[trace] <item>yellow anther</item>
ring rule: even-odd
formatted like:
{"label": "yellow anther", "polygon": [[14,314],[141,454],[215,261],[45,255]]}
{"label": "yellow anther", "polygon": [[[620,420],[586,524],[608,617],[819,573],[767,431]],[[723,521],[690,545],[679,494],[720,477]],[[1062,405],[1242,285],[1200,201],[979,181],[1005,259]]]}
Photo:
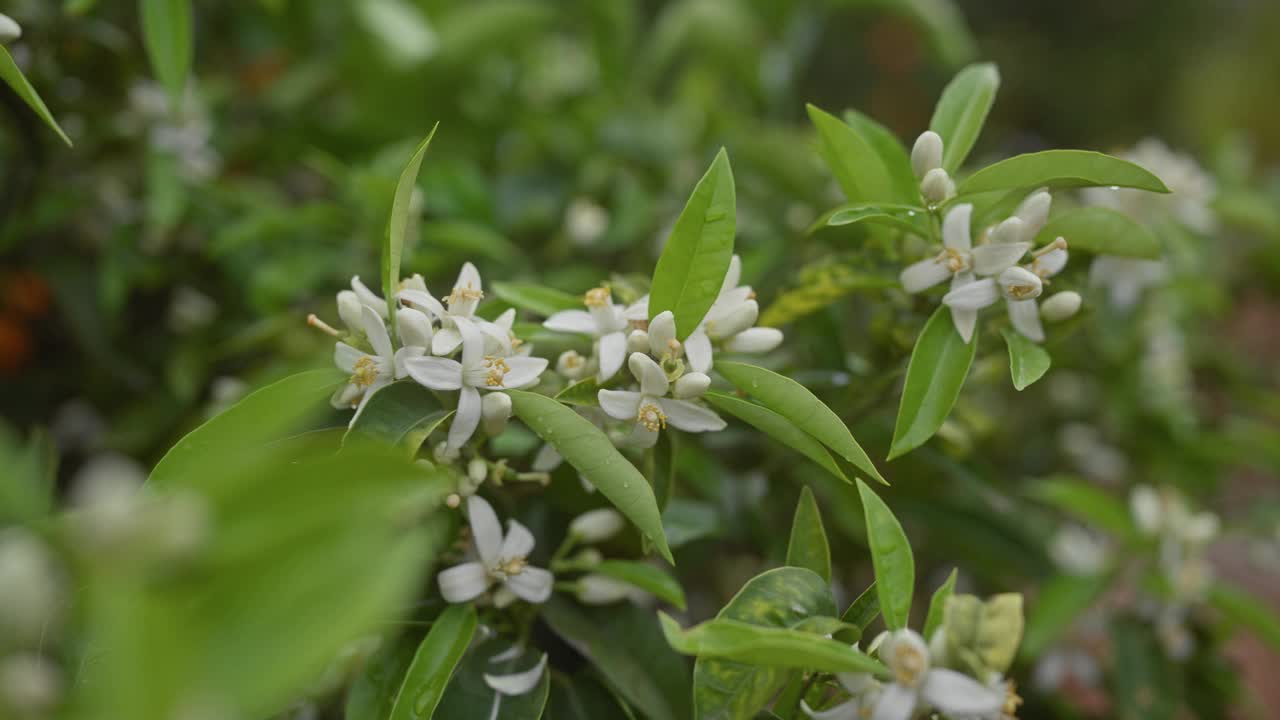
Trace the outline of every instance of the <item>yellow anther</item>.
{"label": "yellow anther", "polygon": [[611,294],[609,289],[605,287],[598,287],[587,291],[584,295],[584,304],[588,307],[603,307],[609,305],[611,301]]}
{"label": "yellow anther", "polygon": [[363,389],[370,387],[376,380],[379,374],[379,370],[375,361],[371,356],[363,356],[354,363],[352,377],[351,379],[352,383]]}
{"label": "yellow anther", "polygon": [[450,303],[457,303],[472,300],[478,301],[484,297],[483,291],[469,287],[463,287],[459,286],[454,288],[449,296],[442,299]]}
{"label": "yellow anther", "polygon": [[501,387],[505,376],[510,370],[509,366],[503,358],[495,356],[485,356],[483,359],[483,366],[489,369],[485,379],[485,382],[488,387]]}
{"label": "yellow anther", "polygon": [[527,559],[523,557],[516,557],[500,562],[497,568],[498,573],[508,576],[520,575],[527,565]]}
{"label": "yellow anther", "polygon": [[969,268],[969,261],[968,254],[953,248],[948,248],[943,249],[936,258],[937,261],[942,263],[953,273],[957,273]]}
{"label": "yellow anther", "polygon": [[645,403],[639,409],[637,416],[637,422],[644,426],[648,431],[657,432],[665,428],[667,423],[667,417],[658,406],[652,403]]}
{"label": "yellow anther", "polygon": [[1006,687],[1006,697],[1002,710],[1003,720],[1016,720],[1016,714],[1023,701],[1016,691],[1016,684],[1011,680]]}
{"label": "yellow anther", "polygon": [[1010,285],[1007,289],[1008,296],[1016,300],[1021,300],[1035,298],[1042,292],[1042,288],[1034,285]]}
{"label": "yellow anther", "polygon": [[915,687],[926,668],[926,659],[923,653],[913,645],[902,643],[895,650],[895,660],[891,664],[897,683],[909,687]]}

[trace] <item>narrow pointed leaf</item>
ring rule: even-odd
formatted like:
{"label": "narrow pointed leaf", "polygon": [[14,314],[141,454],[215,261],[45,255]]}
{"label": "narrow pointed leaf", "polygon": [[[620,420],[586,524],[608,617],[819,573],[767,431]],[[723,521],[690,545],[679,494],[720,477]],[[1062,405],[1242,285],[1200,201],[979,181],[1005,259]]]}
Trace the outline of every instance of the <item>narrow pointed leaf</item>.
{"label": "narrow pointed leaf", "polygon": [[[880,614],[880,604],[878,591],[875,581],[850,604],[841,617],[842,621],[859,629],[859,634],[863,633],[866,629]],[[858,637],[847,638],[851,642],[856,641]]]}
{"label": "narrow pointed leaf", "polygon": [[388,720],[423,720],[432,716],[460,660],[470,644],[477,626],[477,616],[474,608],[471,604],[449,605],[436,619],[418,649],[405,677]]}
{"label": "narrow pointed leaf", "polygon": [[837,465],[826,448],[814,437],[800,429],[785,417],[765,407],[733,395],[714,391],[710,391],[703,396],[707,402],[722,411],[734,416],[785,445],[806,456],[832,475],[847,483],[850,481]]}
{"label": "narrow pointed leaf", "polygon": [[949,308],[942,306],[929,319],[918,338],[909,362],[889,456],[893,459],[921,445],[936,433],[948,416],[958,397],[976,353],[978,338],[976,333],[967,345],[954,328]]}
{"label": "narrow pointed leaf", "polygon": [[140,0],[140,11],[144,42],[147,54],[155,74],[167,91],[175,108],[179,106],[184,96],[193,56],[193,21],[191,0]]}
{"label": "narrow pointed leaf", "polygon": [[560,311],[566,310],[583,309],[583,297],[532,283],[504,282],[495,282],[491,286],[495,296],[517,308],[529,311],[544,317],[548,317]]}
{"label": "narrow pointed leaf", "polygon": [[512,400],[514,413],[543,440],[554,447],[560,455],[594,486],[653,543],[664,558],[674,564],[665,536],[657,503],[649,482],[613,445],[609,438],[591,423],[571,409],[551,398],[530,392],[507,391]]}
{"label": "narrow pointed leaf", "polygon": [[868,116],[855,110],[849,110],[844,113],[845,122],[863,137],[879,158],[889,178],[893,195],[899,202],[910,204],[919,202],[921,194],[911,166],[909,153],[894,133]]}
{"label": "narrow pointed leaf", "polygon": [[400,270],[404,244],[410,222],[411,200],[423,160],[438,127],[438,122],[417,147],[400,175],[394,194],[381,256],[382,291],[387,302],[391,324],[394,330],[397,304],[396,297],[400,280]]}
{"label": "narrow pointed leaf", "polygon": [[593,376],[568,385],[555,396],[555,400],[562,403],[578,406],[591,407],[599,405],[598,396],[602,386]]}
{"label": "narrow pointed leaf", "polygon": [[68,147],[72,146],[72,142],[62,129],[38,93],[22,73],[6,48],[0,45],[0,76],[12,89],[37,115],[49,128],[53,130]]}
{"label": "narrow pointed leaf", "polygon": [[815,231],[824,227],[836,227],[864,222],[886,225],[911,233],[924,234],[928,232],[926,222],[928,218],[927,211],[914,205],[875,203],[870,204],[856,203],[838,207],[828,212],[814,224],[810,231]]}
{"label": "narrow pointed leaf", "polygon": [[1053,217],[1037,235],[1035,239],[1037,245],[1046,244],[1061,236],[1066,240],[1070,251],[1082,251],[1101,254],[1150,259],[1160,258],[1161,245],[1154,233],[1144,225],[1122,213],[1104,207],[1085,207],[1064,212]]}
{"label": "narrow pointed leaf", "polygon": [[1056,477],[1039,481],[1028,490],[1029,496],[1056,508],[1084,524],[1104,530],[1123,538],[1133,535],[1135,528],[1128,508],[1124,502],[1088,481],[1066,477]]}
{"label": "narrow pointed leaf", "polygon": [[373,436],[392,444],[402,446],[410,456],[414,456],[428,436],[452,415],[454,411],[443,409],[431,391],[415,382],[405,380],[393,383],[380,388],[368,401],[360,415],[348,431],[347,438],[357,433]]}
{"label": "narrow pointed leaf", "polygon": [[694,189],[683,211],[677,219],[655,268],[651,285],[649,305],[650,319],[665,311],[673,311],[676,321],[678,338],[683,340],[696,328],[717,298],[732,257],[736,222],[736,205],[734,181],[727,154],[722,148],[708,170]]}
{"label": "narrow pointed leaf", "polygon": [[1000,77],[997,67],[990,63],[981,63],[968,66],[959,72],[941,94],[929,127],[943,139],[943,168],[953,175],[962,165],[978,139],[1000,84]]}
{"label": "narrow pointed leaf", "polygon": [[806,105],[808,114],[818,133],[819,139],[818,151],[850,203],[911,202],[913,197],[903,198],[896,193],[893,179],[878,153],[868,140],[855,129],[838,118],[812,105]]}
{"label": "narrow pointed leaf", "polygon": [[729,619],[714,619],[684,630],[667,614],[659,612],[665,636],[672,647],[681,653],[699,657],[734,661],[754,666],[832,672],[864,672],[880,674],[888,671],[882,664],[848,644],[813,633],[794,629],[763,626]]}
{"label": "narrow pointed leaf", "polygon": [[960,194],[965,194],[1022,188],[1069,188],[1117,186],[1167,194],[1169,190],[1159,178],[1136,164],[1097,152],[1080,150],[1049,150],[1015,156],[977,171],[961,183],[958,189]]}
{"label": "narrow pointed leaf", "polygon": [[954,594],[958,573],[954,568],[946,580],[932,596],[922,636],[927,639],[932,638],[934,633],[943,623],[947,601]]}
{"label": "narrow pointed leaf", "polygon": [[858,480],[859,493],[863,503],[868,539],[871,550],[876,579],[876,585],[882,613],[888,628],[892,630],[905,628],[908,623],[914,587],[914,561],[910,546],[902,527],[882,499],[863,482]]}
{"label": "narrow pointed leaf", "polygon": [[1030,340],[1015,330],[1005,327],[1001,331],[1008,348],[1012,381],[1016,390],[1021,391],[1042,377],[1050,369],[1051,359],[1047,351],[1038,344]]}
{"label": "narrow pointed leaf", "polygon": [[761,404],[792,422],[800,429],[812,436],[849,462],[882,483],[884,479],[838,416],[801,384],[787,377],[763,368],[740,362],[721,361],[716,363],[715,369],[740,390],[757,399]]}
{"label": "narrow pointed leaf", "polygon": [[816,501],[812,492],[806,485],[802,490],[795,512],[787,552],[786,565],[810,569],[827,581],[831,580],[831,558],[829,544]]}

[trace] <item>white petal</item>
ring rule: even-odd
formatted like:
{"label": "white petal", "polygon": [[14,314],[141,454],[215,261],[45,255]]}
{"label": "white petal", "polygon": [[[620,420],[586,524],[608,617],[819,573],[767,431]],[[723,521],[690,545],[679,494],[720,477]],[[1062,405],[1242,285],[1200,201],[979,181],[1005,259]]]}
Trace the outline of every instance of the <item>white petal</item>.
{"label": "white petal", "polygon": [[733,352],[748,353],[765,353],[773,350],[780,345],[783,339],[783,333],[776,328],[762,327],[757,327],[746,330],[730,339],[725,345],[725,349]]}
{"label": "white petal", "polygon": [[924,131],[917,139],[913,145],[911,153],[911,163],[914,175],[920,179],[931,170],[941,167],[944,145],[940,135],[933,131]]}
{"label": "white petal", "polygon": [[1021,266],[1014,266],[1005,269],[996,277],[996,282],[1002,294],[1007,298],[1022,300],[1035,299],[1043,292],[1043,280],[1035,273]]}
{"label": "white petal", "polygon": [[500,557],[504,562],[517,558],[527,558],[535,546],[535,538],[526,526],[511,518],[508,522],[508,529],[500,551]]}
{"label": "white petal", "polygon": [[536,472],[550,472],[554,470],[564,461],[554,446],[545,443],[539,450],[532,463],[531,469]]}
{"label": "white petal", "polygon": [[450,427],[448,435],[448,447],[454,449],[461,448],[472,437],[481,418],[481,401],[479,392],[475,388],[464,386],[460,389],[458,406]]}
{"label": "white petal", "polygon": [[649,296],[646,294],[630,306],[627,306],[623,314],[625,319],[629,321],[644,321],[648,320],[648,306]]}
{"label": "white petal", "polygon": [[480,274],[475,266],[470,262],[465,262],[460,271],[455,284],[455,288],[469,288],[479,291],[483,290]]}
{"label": "white petal", "polygon": [[711,378],[703,372],[689,372],[684,374],[673,384],[672,395],[679,399],[693,399],[703,396],[711,385]]}
{"label": "white petal", "polygon": [[519,389],[531,386],[537,383],[540,375],[547,368],[548,360],[543,358],[515,356],[506,358],[509,370],[503,378],[503,387],[507,389]]}
{"label": "white petal", "polygon": [[731,312],[740,305],[753,300],[753,289],[749,286],[741,286],[730,290],[719,297],[708,312],[705,319],[719,318]]}
{"label": "white petal", "polygon": [[759,306],[755,300],[748,300],[742,303],[732,306],[732,310],[717,318],[715,322],[706,321],[707,334],[718,339],[723,339],[731,337],[753,326],[759,316]]}
{"label": "white petal", "polygon": [[395,352],[394,359],[394,378],[399,379],[406,377],[409,373],[405,364],[407,360],[424,356],[426,352],[425,347],[415,346],[407,346],[399,349]]}
{"label": "white petal", "polygon": [[895,683],[891,683],[884,686],[883,690],[872,714],[871,720],[908,720],[914,711],[917,703],[917,696],[914,690]]}
{"label": "white petal", "polygon": [[1003,706],[1005,697],[1003,693],[999,693],[969,677],[953,670],[936,668],[928,672],[921,687],[921,693],[927,702],[947,716],[968,717],[993,714]]}
{"label": "white petal", "polygon": [[1033,266],[1036,273],[1043,277],[1051,277],[1062,271],[1067,263],[1069,255],[1067,250],[1062,248],[1057,248],[1046,253],[1035,260]]}
{"label": "white petal", "polygon": [[402,346],[415,346],[425,348],[430,347],[433,331],[431,320],[427,314],[417,309],[404,307],[397,310],[397,330]]}
{"label": "white petal", "polygon": [[331,396],[330,403],[333,408],[340,410],[349,410],[361,395],[362,389],[353,383],[348,383],[340,388]]}
{"label": "white petal", "polygon": [[366,355],[364,352],[342,342],[337,342],[335,346],[334,360],[337,367],[345,373],[353,373],[355,364],[358,360]]}
{"label": "white petal", "polygon": [[995,281],[989,277],[959,286],[943,296],[942,302],[951,307],[966,310],[976,310],[987,307],[995,303],[1000,296]]}
{"label": "white petal", "polygon": [[452,355],[462,343],[462,337],[460,332],[454,327],[443,327],[433,335],[431,351],[433,355],[440,356],[445,356]]}
{"label": "white petal", "polygon": [[455,318],[455,324],[462,339],[462,353],[461,360],[464,371],[480,366],[485,354],[485,346],[484,337],[476,324],[465,318]]}
{"label": "white petal", "polygon": [[1016,242],[1010,243],[989,243],[976,248],[972,251],[973,271],[980,275],[994,275],[1015,264],[1027,251],[1030,247],[1030,243]]}
{"label": "white petal", "polygon": [[1037,301],[1033,299],[1020,301],[1011,299],[1007,301],[1009,318],[1012,324],[1017,331],[1027,338],[1038,343],[1044,341],[1045,337],[1039,314]]}
{"label": "white petal", "polygon": [[505,357],[511,355],[512,350],[511,343],[511,334],[509,330],[505,329],[497,323],[476,318],[473,322],[474,326],[482,336],[482,342],[483,354]]}
{"label": "white petal", "polygon": [[398,297],[401,301],[425,310],[434,316],[438,320],[443,319],[447,313],[443,305],[434,297],[424,291],[407,289],[399,292]]}
{"label": "white petal", "polygon": [[636,423],[627,439],[626,444],[631,447],[645,449],[655,447],[660,432],[647,429],[643,424]]}
{"label": "white petal", "polygon": [[713,363],[713,350],[710,338],[700,325],[686,340],[684,346],[684,351],[692,370],[699,373],[706,373],[711,370]]}
{"label": "white petal", "polygon": [[610,417],[621,420],[635,420],[638,414],[640,404],[643,396],[638,391],[600,390],[598,394],[599,405]]}
{"label": "white petal", "polygon": [[679,429],[689,432],[719,431],[726,427],[726,422],[710,409],[690,401],[667,398],[663,398],[659,401],[669,424]]}
{"label": "white petal", "polygon": [[509,334],[514,324],[516,316],[516,312],[515,308],[509,308],[491,323]]}
{"label": "white petal", "polygon": [[917,293],[939,284],[952,276],[952,272],[948,266],[936,258],[929,258],[911,264],[900,272],[900,281],[905,291],[909,293]]}
{"label": "white petal", "polygon": [[628,360],[628,365],[632,374],[641,386],[641,395],[661,397],[666,394],[669,388],[669,382],[665,372],[651,357],[642,353],[632,353]]}
{"label": "white petal", "polygon": [[447,602],[458,603],[469,601],[482,594],[488,587],[490,579],[483,565],[478,562],[469,562],[441,571],[437,576],[437,582],[442,595]]}
{"label": "white petal", "polygon": [[473,495],[468,498],[467,510],[469,523],[476,549],[485,568],[494,567],[501,562],[501,552],[504,542],[502,530],[496,513],[488,502],[478,495]]}
{"label": "white petal", "polygon": [[497,692],[508,696],[525,694],[538,685],[544,673],[548,655],[544,653],[537,664],[529,670],[519,673],[498,676],[487,674],[483,675],[484,681],[489,687]]}
{"label": "white petal", "polygon": [[553,574],[548,570],[536,567],[526,566],[519,574],[508,577],[505,581],[505,586],[522,599],[531,603],[543,603],[550,597],[554,579]]}
{"label": "white petal", "polygon": [[388,310],[386,301],[374,293],[360,280],[358,276],[353,276],[351,282],[351,286],[364,305],[374,311],[379,317],[384,318],[388,317]]}
{"label": "white petal", "polygon": [[390,359],[393,354],[391,341],[382,317],[371,308],[366,305],[362,313],[364,331],[376,353],[380,357]]}
{"label": "white petal", "polygon": [[596,334],[596,324],[591,314],[583,310],[565,310],[555,313],[543,322],[543,326],[552,331],[585,334]]}
{"label": "white petal", "polygon": [[659,357],[671,353],[672,345],[677,340],[676,331],[676,325],[673,313],[668,310],[659,314],[651,321],[648,329],[650,348],[653,355]]}
{"label": "white petal", "polygon": [[860,703],[854,699],[823,711],[813,711],[802,699],[801,704],[803,712],[809,717],[815,720],[861,720],[861,710]]}
{"label": "white petal", "polygon": [[943,244],[948,248],[968,252],[971,248],[970,226],[973,207],[972,204],[965,203],[956,206],[949,211],[943,220]]}
{"label": "white petal", "polygon": [[954,327],[967,345],[971,340],[976,328],[976,323],[978,316],[978,310],[962,309],[952,307],[950,310]]}
{"label": "white petal", "polygon": [[741,275],[741,261],[739,256],[735,253],[731,258],[727,272],[723,281],[719,295],[722,296],[739,286]]}
{"label": "white petal", "polygon": [[1019,206],[1015,214],[1023,220],[1025,234],[1022,239],[1026,241],[1031,241],[1035,234],[1039,232],[1047,222],[1052,202],[1051,194],[1044,190],[1039,190],[1027,197]]}
{"label": "white petal", "polygon": [[508,607],[518,599],[514,593],[504,584],[501,584],[494,592],[492,596],[493,605],[500,609]]}
{"label": "white petal", "polygon": [[626,335],[620,331],[603,335],[597,343],[598,381],[603,382],[613,377],[620,369],[626,357]]}
{"label": "white petal", "polygon": [[1025,225],[1022,219],[1015,216],[1006,219],[990,231],[989,238],[990,243],[997,244],[1009,244],[1021,242],[1025,234]]}
{"label": "white petal", "polygon": [[462,365],[452,359],[436,357],[417,357],[404,360],[404,369],[413,380],[426,387],[436,390],[456,390],[460,388],[462,383]]}

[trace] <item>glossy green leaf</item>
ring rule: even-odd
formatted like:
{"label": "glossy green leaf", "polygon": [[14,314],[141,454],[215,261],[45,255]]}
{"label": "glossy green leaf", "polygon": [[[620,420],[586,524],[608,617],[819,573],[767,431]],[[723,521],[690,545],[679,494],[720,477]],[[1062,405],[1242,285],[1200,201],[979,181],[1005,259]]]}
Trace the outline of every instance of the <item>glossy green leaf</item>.
{"label": "glossy green leaf", "polygon": [[912,205],[868,204],[857,203],[837,207],[826,214],[813,226],[813,230],[823,227],[836,227],[865,222],[887,225],[906,232],[917,234],[924,234],[928,232],[926,223],[928,218],[927,211]]}
{"label": "glossy green leaf", "polygon": [[[513,647],[510,641],[499,636],[480,643],[469,651],[457,668],[433,714],[417,716],[437,720],[474,720],[478,715],[491,720],[527,720],[540,718],[545,708],[550,688],[550,667],[543,671],[541,681],[529,692],[513,696],[502,695],[488,686],[483,675],[508,675],[532,669],[539,661],[543,651],[529,646],[509,657]],[[500,654],[505,659],[495,660]]]}
{"label": "glossy green leaf", "polygon": [[1218,583],[1209,588],[1208,601],[1215,608],[1231,623],[1242,627],[1251,632],[1275,651],[1280,652],[1280,614],[1270,605],[1255,597],[1242,589],[1222,583]]}
{"label": "glossy green leaf", "polygon": [[736,661],[748,665],[773,668],[787,668],[828,672],[859,672],[882,673],[887,671],[882,664],[847,644],[813,632],[765,626],[727,619],[714,619],[684,630],[667,614],[659,612],[667,640],[679,652],[697,657]]}
{"label": "glossy green leaf", "polygon": [[[815,616],[835,617],[835,608],[829,585],[818,574],[803,568],[784,567],[764,572],[751,579],[717,615],[715,619],[737,621],[751,625],[790,629]],[[733,720],[750,717],[769,702],[799,671],[746,664],[732,660],[701,658],[694,665],[694,705],[698,720]]]}
{"label": "glossy green leaf", "polygon": [[515,307],[546,317],[564,310],[579,310],[583,308],[583,297],[532,283],[506,282],[494,282],[489,286],[497,297]]}
{"label": "glossy green leaf", "polygon": [[949,308],[941,306],[934,313],[923,328],[914,348],[909,363],[888,459],[900,456],[924,443],[936,433],[948,416],[958,397],[976,353],[978,343],[977,334],[967,345],[954,328]]}
{"label": "glossy green leaf", "polygon": [[935,630],[942,625],[948,600],[953,596],[958,575],[958,570],[954,568],[944,583],[936,590],[931,599],[923,632],[923,637],[932,638]]}
{"label": "glossy green leaf", "polygon": [[[880,615],[880,607],[879,594],[875,581],[850,604],[841,617],[842,621],[859,629],[859,635]],[[852,637],[849,641],[856,641],[858,637]]]}
{"label": "glossy green leaf", "polygon": [[959,194],[965,194],[1022,188],[1070,188],[1115,186],[1165,193],[1170,191],[1159,178],[1136,164],[1097,152],[1078,150],[1049,150],[1040,152],[1020,155],[1001,161],[976,172],[963,181],[958,188]]}
{"label": "glossy green leaf", "polygon": [[559,402],[571,405],[589,407],[599,406],[599,392],[603,387],[594,376],[570,384],[557,394],[554,399]]}
{"label": "glossy green leaf", "polygon": [[1051,357],[1044,348],[1012,328],[1005,327],[1001,329],[1009,353],[1011,376],[1015,389],[1021,391],[1042,377],[1050,369]]}
{"label": "glossy green leaf", "polygon": [[664,511],[670,500],[675,486],[678,469],[677,452],[679,434],[675,432],[660,433],[658,441],[647,457],[647,474],[654,492],[660,511]]}
{"label": "glossy green leaf", "polygon": [[1089,481],[1062,477],[1042,480],[1031,486],[1027,492],[1029,496],[1054,507],[1086,525],[1113,533],[1122,539],[1134,534],[1133,522],[1126,504]]}
{"label": "glossy green leaf", "polygon": [[717,409],[734,416],[785,445],[806,456],[834,476],[845,482],[850,482],[848,478],[839,468],[825,447],[811,435],[803,431],[785,417],[765,407],[733,395],[709,390],[703,398]]}
{"label": "glossy green leaf", "polygon": [[410,224],[411,201],[423,160],[438,127],[438,122],[417,147],[401,173],[395,189],[381,255],[382,291],[388,305],[390,323],[394,331],[397,304],[396,295],[399,289],[402,258],[405,240]]}
{"label": "glossy green leaf", "polygon": [[179,107],[184,98],[193,56],[193,21],[191,0],[140,0],[140,12],[144,43],[149,60],[157,77],[168,92],[174,107]]}
{"label": "glossy green leaf", "polygon": [[1109,630],[1114,662],[1114,686],[1112,716],[1118,720],[1170,720],[1183,715],[1179,712],[1181,683],[1175,680],[1180,674],[1167,658],[1150,624],[1132,617],[1119,617],[1110,624]]}
{"label": "glossy green leaf", "polygon": [[470,644],[477,626],[477,617],[474,607],[469,604],[448,605],[436,619],[419,647],[407,672],[388,720],[425,720],[432,717],[460,660]]}
{"label": "glossy green leaf", "polygon": [[719,536],[723,531],[723,523],[719,512],[713,504],[680,497],[675,497],[670,500],[663,513],[663,521],[669,544],[673,549],[699,540]]}
{"label": "glossy green leaf", "polygon": [[661,569],[642,562],[618,560],[605,560],[592,567],[590,571],[616,579],[642,589],[682,610],[686,607],[683,589],[675,578]]}
{"label": "glossy green leaf", "polygon": [[544,717],[553,720],[599,720],[603,718],[616,718],[620,720],[637,720],[635,715],[620,697],[593,677],[592,668],[586,667],[571,676],[557,672],[552,674],[550,693]]}
{"label": "glossy green leaf", "polygon": [[831,580],[831,555],[827,537],[815,498],[811,490],[806,485],[802,490],[794,515],[787,552],[786,565],[810,569],[827,581]]}
{"label": "glossy green leaf", "polygon": [[896,195],[893,178],[869,140],[848,124],[812,105],[806,105],[808,114],[818,133],[819,139],[818,151],[850,203],[902,202],[911,200],[919,195],[904,198]]}
{"label": "glossy green leaf", "polygon": [[389,443],[403,447],[411,457],[415,455],[427,437],[450,417],[454,411],[442,409],[436,397],[431,391],[415,382],[406,380],[386,385],[372,395],[348,432],[347,436],[358,433],[376,437]]}
{"label": "glossy green leaf", "polygon": [[863,503],[868,540],[871,550],[876,580],[876,586],[882,613],[888,629],[895,630],[907,627],[914,589],[914,560],[909,543],[898,521],[880,497],[859,479],[857,483],[860,497]]}
{"label": "glossy green leaf", "polygon": [[908,151],[893,132],[868,116],[855,110],[849,110],[844,113],[844,120],[852,128],[872,147],[890,179],[894,197],[901,202],[911,204],[919,202],[921,196],[918,185],[918,181],[913,172]]}
{"label": "glossy green leaf", "polygon": [[1030,607],[1019,656],[1026,659],[1038,658],[1067,628],[1078,617],[1094,603],[1110,584],[1110,577],[1106,575],[1086,576],[1063,575],[1053,578],[1043,586]]}
{"label": "glossy green leaf", "polygon": [[397,641],[383,645],[370,659],[348,689],[343,708],[343,720],[387,720],[398,695],[406,673],[413,660],[418,644],[415,638],[401,637]]}
{"label": "glossy green leaf", "polygon": [[6,48],[0,45],[0,77],[36,114],[49,128],[53,130],[68,147],[72,146],[72,142],[62,129],[38,93],[22,73]]}
{"label": "glossy green leaf", "polygon": [[797,427],[815,438],[849,462],[880,482],[886,482],[848,429],[836,414],[801,384],[787,377],[766,369],[740,362],[719,361],[714,368],[741,391],[757,399],[762,405],[787,419]]}
{"label": "glossy green leaf", "polygon": [[962,166],[977,140],[1000,85],[1000,77],[997,67],[990,63],[981,63],[967,66],[955,76],[940,96],[929,127],[943,139],[943,168],[953,175]]}
{"label": "glossy green leaf", "polygon": [[649,309],[650,319],[665,311],[673,311],[676,321],[678,338],[683,341],[699,324],[718,296],[733,253],[736,218],[735,185],[727,154],[722,148],[708,170],[694,189],[684,209],[676,221],[655,268],[650,291]]}
{"label": "glossy green leaf", "polygon": [[619,453],[607,436],[591,423],[571,409],[551,398],[524,391],[510,391],[514,413],[543,440],[554,447],[560,455],[594,486],[653,543],[664,558],[673,562],[663,529],[660,514],[652,488],[646,478],[624,457]]}
{"label": "glossy green leaf", "polygon": [[1060,213],[1053,217],[1037,235],[1035,240],[1038,245],[1050,243],[1059,236],[1066,240],[1070,251],[1082,250],[1091,253],[1150,259],[1158,258],[1161,254],[1161,243],[1150,229],[1125,214],[1104,207],[1085,207]]}

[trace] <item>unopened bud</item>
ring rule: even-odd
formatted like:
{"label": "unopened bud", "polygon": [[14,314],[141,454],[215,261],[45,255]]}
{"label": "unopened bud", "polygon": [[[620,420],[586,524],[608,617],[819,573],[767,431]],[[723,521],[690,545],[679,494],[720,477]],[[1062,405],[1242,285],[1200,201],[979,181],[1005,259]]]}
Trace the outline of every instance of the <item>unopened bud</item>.
{"label": "unopened bud", "polygon": [[[1050,193],[1045,190],[1039,190],[1028,197],[1021,203],[1015,214],[1024,222],[1028,235],[1034,235],[1047,223],[1052,201]],[[1031,241],[1033,237],[1024,237],[1024,241]]]}
{"label": "unopened bud", "polygon": [[482,421],[484,432],[490,436],[496,436],[502,433],[512,413],[512,402],[509,396],[503,392],[493,392],[485,395],[482,400]]}
{"label": "unopened bud", "polygon": [[1040,306],[1040,313],[1042,318],[1049,322],[1058,322],[1063,321],[1075,315],[1079,310],[1082,304],[1082,297],[1074,291],[1062,291],[1049,296]]}
{"label": "unopened bud", "polygon": [[478,458],[474,458],[467,464],[467,476],[470,482],[477,487],[487,479],[489,471],[487,463],[482,459]]}
{"label": "unopened bud", "polygon": [[918,137],[912,149],[911,156],[912,169],[917,178],[924,178],[930,171],[941,168],[944,147],[942,139],[936,132],[926,131]]}
{"label": "unopened bud", "polygon": [[337,303],[339,315],[343,322],[352,333],[363,333],[363,305],[358,295],[353,290],[342,290],[337,295]]}
{"label": "unopened bud", "polygon": [[22,33],[20,25],[7,15],[0,13],[0,44],[6,44],[20,38]]}
{"label": "unopened bud", "polygon": [[556,368],[557,372],[572,381],[578,380],[585,376],[587,369],[586,359],[574,350],[566,350],[561,354],[557,360]]}
{"label": "unopened bud", "polygon": [[690,372],[682,375],[675,383],[673,389],[674,397],[680,399],[691,399],[700,397],[709,389],[711,382],[710,377],[704,373]]}
{"label": "unopened bud", "polygon": [[[36,654],[18,654],[9,656],[0,661],[0,710],[7,710],[17,717],[41,717],[57,706],[61,694],[62,680],[60,670],[50,661]],[[4,717],[12,717],[7,711]]]}
{"label": "unopened bud", "polygon": [[618,533],[624,526],[624,521],[621,515],[611,508],[600,508],[583,513],[574,519],[569,528],[570,534],[587,543],[602,542],[609,539]]}
{"label": "unopened bud", "polygon": [[57,573],[54,558],[42,540],[30,531],[16,527],[0,532],[0,648],[13,646],[26,647],[37,645],[57,621],[61,604],[61,583]]}
{"label": "unopened bud", "polygon": [[649,349],[649,337],[647,331],[637,329],[630,332],[627,338],[627,350],[628,354],[636,352],[646,353]]}
{"label": "unopened bud", "polygon": [[603,554],[597,549],[593,547],[588,547],[575,554],[568,562],[576,568],[590,568],[599,565],[604,559]]}
{"label": "unopened bud", "polygon": [[636,589],[631,585],[607,576],[593,573],[580,578],[577,582],[576,593],[578,600],[584,604],[595,605],[613,604],[628,598]]}
{"label": "unopened bud", "polygon": [[926,174],[920,185],[921,193],[930,204],[940,204],[955,195],[955,184],[943,168],[935,168]]}
{"label": "unopened bud", "polygon": [[730,338],[752,327],[755,323],[759,314],[758,304],[753,300],[749,300],[734,307],[732,311],[723,317],[717,318],[707,324],[707,333],[715,339],[725,339]]}
{"label": "unopened bud", "polygon": [[399,308],[396,313],[397,321],[397,329],[402,345],[406,347],[413,347],[430,348],[433,335],[433,330],[430,318],[422,311],[412,308]]}

